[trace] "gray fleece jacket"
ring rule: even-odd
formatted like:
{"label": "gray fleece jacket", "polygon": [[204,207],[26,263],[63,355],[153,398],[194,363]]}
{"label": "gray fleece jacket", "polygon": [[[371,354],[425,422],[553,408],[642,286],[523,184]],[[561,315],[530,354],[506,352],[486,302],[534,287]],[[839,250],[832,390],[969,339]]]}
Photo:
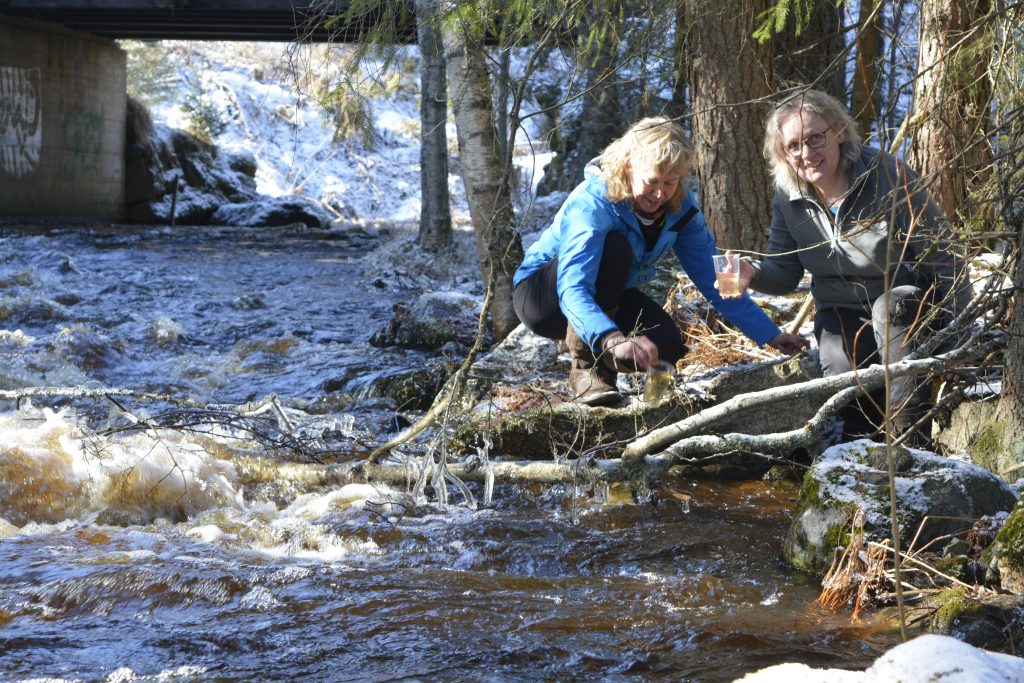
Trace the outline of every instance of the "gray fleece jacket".
{"label": "gray fleece jacket", "polygon": [[794,291],[806,269],[812,276],[812,291],[817,308],[848,308],[870,313],[872,302],[893,286],[913,284],[926,288],[934,283],[940,304],[954,317],[971,301],[971,288],[960,245],[951,243],[949,224],[916,173],[890,155],[866,146],[850,172],[850,191],[840,203],[835,217],[818,201],[809,185],[793,195],[777,190],[773,203],[767,256],[761,263],[752,263],[756,272],[750,288],[776,296]]}

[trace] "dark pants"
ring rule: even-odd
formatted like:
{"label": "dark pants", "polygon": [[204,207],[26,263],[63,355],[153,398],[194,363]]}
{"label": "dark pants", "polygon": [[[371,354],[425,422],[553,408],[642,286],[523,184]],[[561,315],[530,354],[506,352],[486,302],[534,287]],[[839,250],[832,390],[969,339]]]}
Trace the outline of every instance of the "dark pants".
{"label": "dark pants", "polygon": [[[932,298],[918,287],[908,285],[893,288],[889,293],[874,302],[870,316],[865,312],[849,309],[829,308],[816,311],[814,331],[818,344],[822,369],[825,376],[831,376],[885,361],[893,364],[911,352],[913,338],[922,328],[918,323],[924,318]],[[879,389],[864,396],[842,409],[841,416],[844,422],[844,435],[849,438],[871,435],[880,431],[884,421],[885,389]],[[892,405],[896,408],[904,408],[910,415],[923,398],[922,394],[926,388],[909,377],[895,380],[892,384]],[[888,338],[888,348],[880,351]]]}
{"label": "dark pants", "polygon": [[[663,307],[636,288],[625,288],[632,261],[632,250],[625,236],[612,232],[606,238],[598,273],[595,296],[596,303],[613,319],[620,330],[627,335],[645,335],[658,347],[660,359],[673,364],[687,352],[679,330]],[[517,285],[513,293],[513,305],[518,316],[525,326],[538,335],[552,339],[562,339],[566,337],[568,321],[558,304],[557,285],[557,257]]]}

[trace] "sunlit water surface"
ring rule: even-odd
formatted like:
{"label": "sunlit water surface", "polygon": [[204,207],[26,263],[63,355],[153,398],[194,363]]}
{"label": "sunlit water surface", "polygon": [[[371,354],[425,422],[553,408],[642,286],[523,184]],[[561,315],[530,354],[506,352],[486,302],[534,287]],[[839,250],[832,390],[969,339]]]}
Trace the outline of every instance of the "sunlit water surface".
{"label": "sunlit water surface", "polygon": [[[450,505],[402,503],[402,490],[384,487],[315,485],[299,467],[281,467],[227,434],[154,431],[104,435],[98,429],[118,413],[115,408],[39,401],[0,409],[0,679],[74,681],[689,680],[722,682],[780,661],[861,669],[896,641],[894,634],[817,607],[815,582],[785,568],[777,561],[797,491],[791,483],[667,481],[692,499],[686,506],[659,487],[633,502],[626,491],[498,486],[490,509],[468,509],[456,495]],[[276,393],[291,408],[348,421],[379,438],[387,427],[390,407],[343,390],[381,368],[422,363],[421,355],[369,348],[367,339],[405,294],[364,282],[358,259],[374,245],[368,233],[284,233],[280,231],[52,230],[0,233],[0,389],[40,384],[131,387],[212,402],[239,403]]]}

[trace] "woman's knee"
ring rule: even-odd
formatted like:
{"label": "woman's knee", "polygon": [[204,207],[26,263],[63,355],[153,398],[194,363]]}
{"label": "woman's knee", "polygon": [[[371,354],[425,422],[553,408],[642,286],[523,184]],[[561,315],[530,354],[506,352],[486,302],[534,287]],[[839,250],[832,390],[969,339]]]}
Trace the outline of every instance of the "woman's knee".
{"label": "woman's knee", "polygon": [[924,291],[919,287],[912,285],[901,285],[893,288],[873,302],[872,309],[872,316],[875,326],[884,325],[891,325],[903,328],[911,326],[921,316]]}

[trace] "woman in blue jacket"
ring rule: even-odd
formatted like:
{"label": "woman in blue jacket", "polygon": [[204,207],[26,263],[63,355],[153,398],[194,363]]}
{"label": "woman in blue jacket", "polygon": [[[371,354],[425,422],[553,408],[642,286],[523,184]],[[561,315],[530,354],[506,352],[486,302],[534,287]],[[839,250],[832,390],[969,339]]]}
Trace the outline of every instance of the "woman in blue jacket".
{"label": "woman in blue jacket", "polygon": [[529,250],[514,276],[513,304],[520,319],[533,332],[551,339],[565,339],[572,358],[569,382],[574,399],[587,405],[608,405],[621,400],[615,389],[618,371],[639,371],[663,361],[673,364],[687,351],[678,328],[662,306],[638,289],[654,277],[656,261],[671,247],[684,271],[716,309],[759,345],[766,343],[787,354],[807,346],[804,338],[782,332],[748,296],[725,301],[717,292],[712,257],[718,250],[687,183],[693,151],[680,126],[665,118],[644,118],[608,146],[587,169],[585,180],[573,190],[547,229]]}

